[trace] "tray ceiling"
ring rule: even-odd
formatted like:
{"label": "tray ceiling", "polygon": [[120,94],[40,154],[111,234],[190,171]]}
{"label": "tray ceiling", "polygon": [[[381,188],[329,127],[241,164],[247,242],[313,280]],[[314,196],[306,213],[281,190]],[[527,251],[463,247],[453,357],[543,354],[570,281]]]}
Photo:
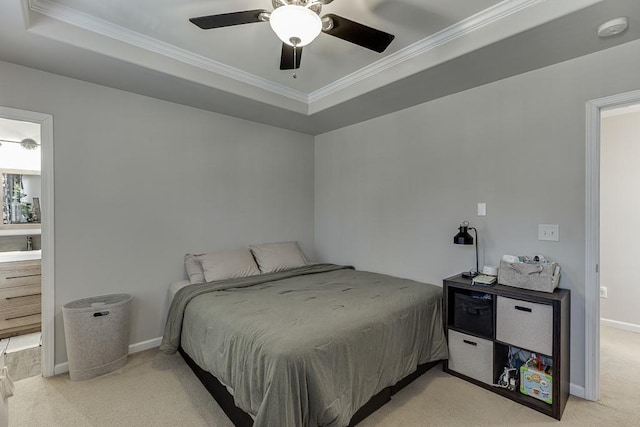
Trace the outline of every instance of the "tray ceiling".
{"label": "tray ceiling", "polygon": [[[272,11],[271,0],[136,0],[111,0],[107,2],[88,0],[5,0],[0,7],[0,38],[13,42],[0,45],[0,59],[87,81],[290,129],[315,134],[384,114],[454,92],[640,38],[635,24],[640,2],[633,0],[473,0],[336,0],[323,7],[322,14],[333,13],[393,34],[397,37],[383,54],[379,54],[323,33],[303,50],[302,66],[294,80],[292,71],[279,71],[280,43],[267,22],[204,31],[187,21],[191,17],[261,8]],[[621,14],[631,17],[630,31],[613,40],[604,42],[596,38],[594,29],[602,21]]]}
{"label": "tray ceiling", "polygon": [[333,13],[395,35],[395,39],[382,55],[322,33],[313,43],[303,49],[302,67],[297,72],[297,79],[292,79],[292,72],[279,70],[281,43],[267,22],[207,30],[200,29],[187,20],[192,17],[255,9],[273,10],[271,0],[227,0],[205,1],[145,0],[112,0],[108,2],[98,2],[91,0],[54,0],[52,7],[65,6],[77,12],[131,31],[202,57],[305,93],[317,91],[327,85],[431,35],[497,4],[501,0],[355,0],[335,0],[322,8],[322,14]]}

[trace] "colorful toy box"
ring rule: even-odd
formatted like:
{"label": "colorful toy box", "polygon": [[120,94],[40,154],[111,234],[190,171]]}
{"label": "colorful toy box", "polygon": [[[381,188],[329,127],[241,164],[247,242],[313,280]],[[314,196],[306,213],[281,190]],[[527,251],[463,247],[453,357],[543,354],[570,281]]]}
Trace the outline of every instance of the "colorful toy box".
{"label": "colorful toy box", "polygon": [[528,395],[552,405],[552,376],[544,372],[529,366],[523,365],[520,369],[520,392],[523,394]]}

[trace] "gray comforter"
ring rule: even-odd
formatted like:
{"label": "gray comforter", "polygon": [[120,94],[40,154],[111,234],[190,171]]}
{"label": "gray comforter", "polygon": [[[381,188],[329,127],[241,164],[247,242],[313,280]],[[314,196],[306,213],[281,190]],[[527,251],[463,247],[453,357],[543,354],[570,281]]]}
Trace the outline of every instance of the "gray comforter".
{"label": "gray comforter", "polygon": [[181,345],[197,364],[214,375],[224,384],[232,388],[236,405],[254,417],[256,426],[346,426],[354,413],[374,395],[414,371],[418,364],[448,358],[442,323],[442,291],[440,287],[329,264],[319,264],[288,271],[185,287],[177,293],[171,306],[161,347],[162,352],[173,353]]}

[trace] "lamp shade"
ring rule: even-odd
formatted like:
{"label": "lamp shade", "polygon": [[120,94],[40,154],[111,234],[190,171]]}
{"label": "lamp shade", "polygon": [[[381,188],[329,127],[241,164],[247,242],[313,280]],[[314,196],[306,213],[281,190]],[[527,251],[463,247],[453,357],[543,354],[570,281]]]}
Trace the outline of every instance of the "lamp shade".
{"label": "lamp shade", "polygon": [[469,227],[469,221],[463,221],[459,227],[459,232],[454,236],[453,243],[463,245],[474,245],[474,238],[469,234],[468,230],[470,229],[474,231],[475,235],[476,269],[468,272],[464,272],[460,275],[465,278],[473,278],[479,274],[478,259],[478,235],[476,227]]}
{"label": "lamp shade", "polygon": [[292,46],[302,47],[312,42],[320,33],[322,29],[322,22],[320,17],[313,11],[304,6],[294,5],[287,5],[276,8],[271,14],[269,20],[271,27],[278,37],[285,43]]}
{"label": "lamp shade", "polygon": [[474,243],[474,238],[468,232],[468,226],[462,225],[459,228],[459,232],[455,235],[453,240],[454,244],[471,245]]}

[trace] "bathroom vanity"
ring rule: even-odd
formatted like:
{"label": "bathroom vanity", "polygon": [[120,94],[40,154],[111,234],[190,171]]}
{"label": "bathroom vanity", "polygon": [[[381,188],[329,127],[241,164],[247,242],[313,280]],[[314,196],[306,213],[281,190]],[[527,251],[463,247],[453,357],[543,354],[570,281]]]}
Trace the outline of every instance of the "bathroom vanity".
{"label": "bathroom vanity", "polygon": [[4,338],[40,331],[41,325],[41,250],[26,251],[0,252],[0,338]]}

